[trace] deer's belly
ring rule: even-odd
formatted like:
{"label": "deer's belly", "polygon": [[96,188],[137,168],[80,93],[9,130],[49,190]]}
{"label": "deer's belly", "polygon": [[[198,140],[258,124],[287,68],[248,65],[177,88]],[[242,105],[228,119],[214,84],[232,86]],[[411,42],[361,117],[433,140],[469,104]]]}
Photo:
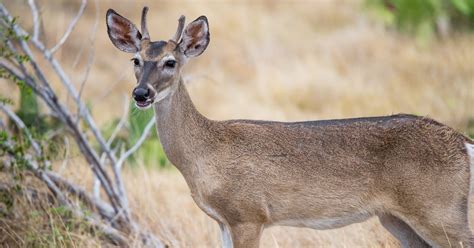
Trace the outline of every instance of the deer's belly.
{"label": "deer's belly", "polygon": [[271,224],[272,225],[284,226],[301,227],[305,227],[319,230],[323,230],[337,228],[349,225],[355,223],[363,222],[364,221],[371,217],[371,215],[366,213],[354,213],[354,214],[346,216],[331,217],[315,218],[308,218],[304,219],[296,218],[277,221]]}

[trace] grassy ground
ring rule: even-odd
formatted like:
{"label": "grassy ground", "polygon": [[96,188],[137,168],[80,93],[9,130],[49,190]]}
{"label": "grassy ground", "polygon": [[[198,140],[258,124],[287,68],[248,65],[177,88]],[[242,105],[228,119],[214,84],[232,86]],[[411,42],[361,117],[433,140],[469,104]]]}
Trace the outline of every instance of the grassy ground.
{"label": "grassy ground", "polygon": [[[474,117],[474,34],[455,34],[445,40],[434,40],[427,44],[418,44],[415,39],[397,33],[382,26],[367,13],[360,1],[303,1],[294,3],[265,1],[238,3],[211,1],[206,2],[118,1],[106,0],[97,2],[91,1],[75,32],[62,50],[57,54],[79,88],[89,61],[93,61],[83,95],[100,125],[104,125],[120,115],[124,97],[130,95],[134,84],[130,55],[119,52],[109,41],[105,29],[105,11],[110,7],[138,23],[141,7],[146,4],[150,6],[149,25],[152,39],[169,39],[174,32],[179,14],[185,14],[190,21],[204,14],[210,21],[211,42],[206,52],[188,65],[185,74],[191,96],[200,112],[213,119],[245,118],[281,120],[301,120],[383,115],[402,112],[429,116],[465,132],[468,121]],[[217,225],[196,207],[181,176],[175,169],[158,170],[151,168],[127,169],[124,175],[133,211],[140,223],[150,229],[174,247],[216,247],[219,243]],[[265,231],[262,240],[262,247],[395,247],[396,243],[374,218],[367,222],[332,231],[319,231],[275,226]],[[73,1],[43,1],[44,30],[51,46],[58,40],[79,5]],[[91,185],[86,166],[81,160],[72,160],[68,166],[69,176],[87,185]],[[64,245],[80,246],[85,239],[91,247],[101,243],[83,232],[70,232],[79,237]],[[25,3],[6,0],[7,4],[26,26],[29,16],[17,5]],[[26,219],[24,225],[35,231],[41,228],[27,223],[32,219]],[[7,91],[10,87],[2,83],[0,89]]]}

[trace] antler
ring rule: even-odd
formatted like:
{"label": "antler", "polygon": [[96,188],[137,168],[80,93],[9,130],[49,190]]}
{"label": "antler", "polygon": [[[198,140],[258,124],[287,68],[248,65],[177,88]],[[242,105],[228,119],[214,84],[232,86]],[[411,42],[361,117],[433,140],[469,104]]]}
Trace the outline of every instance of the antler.
{"label": "antler", "polygon": [[174,41],[177,43],[178,43],[183,31],[185,22],[185,16],[183,15],[181,15],[178,21],[178,27],[176,32],[173,38],[171,39]]}
{"label": "antler", "polygon": [[145,6],[142,11],[141,26],[142,35],[142,39],[146,39],[150,40],[149,32],[148,31],[147,27],[146,18],[148,10],[148,8],[149,7]]}

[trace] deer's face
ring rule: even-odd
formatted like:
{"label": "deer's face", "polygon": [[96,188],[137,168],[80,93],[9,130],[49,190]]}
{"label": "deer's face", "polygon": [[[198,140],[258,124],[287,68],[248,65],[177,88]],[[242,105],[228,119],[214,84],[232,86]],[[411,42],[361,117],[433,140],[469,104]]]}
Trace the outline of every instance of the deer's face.
{"label": "deer's face", "polygon": [[150,107],[152,103],[156,103],[170,95],[176,88],[180,78],[181,69],[188,59],[200,55],[206,48],[209,42],[209,28],[206,16],[201,16],[186,26],[183,34],[184,22],[184,15],[179,19],[179,23],[177,31],[174,37],[167,41],[151,41],[147,30],[146,19],[147,8],[145,7],[142,14],[142,33],[140,33],[134,24],[111,9],[107,11],[106,19],[109,37],[114,45],[122,51],[134,54],[132,62],[135,73],[137,84],[132,93],[134,99],[138,108],[146,108]]}

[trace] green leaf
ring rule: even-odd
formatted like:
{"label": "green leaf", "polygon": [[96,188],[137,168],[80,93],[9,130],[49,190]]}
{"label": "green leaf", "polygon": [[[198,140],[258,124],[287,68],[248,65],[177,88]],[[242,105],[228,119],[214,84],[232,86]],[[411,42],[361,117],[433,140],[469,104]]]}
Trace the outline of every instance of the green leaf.
{"label": "green leaf", "polygon": [[130,132],[129,140],[129,144],[133,145],[136,141],[140,138],[144,131],[146,126],[150,120],[154,117],[154,113],[152,108],[150,108],[146,110],[141,110],[136,107],[133,101],[131,103],[129,116]]}
{"label": "green leaf", "polygon": [[20,87],[20,107],[17,114],[23,121],[27,127],[30,127],[37,126],[39,117],[39,107],[37,97],[32,91],[30,88],[26,87]]}
{"label": "green leaf", "polygon": [[471,11],[470,7],[469,6],[468,0],[451,0],[451,1],[455,8],[461,12],[461,13],[465,15],[469,15]]}

